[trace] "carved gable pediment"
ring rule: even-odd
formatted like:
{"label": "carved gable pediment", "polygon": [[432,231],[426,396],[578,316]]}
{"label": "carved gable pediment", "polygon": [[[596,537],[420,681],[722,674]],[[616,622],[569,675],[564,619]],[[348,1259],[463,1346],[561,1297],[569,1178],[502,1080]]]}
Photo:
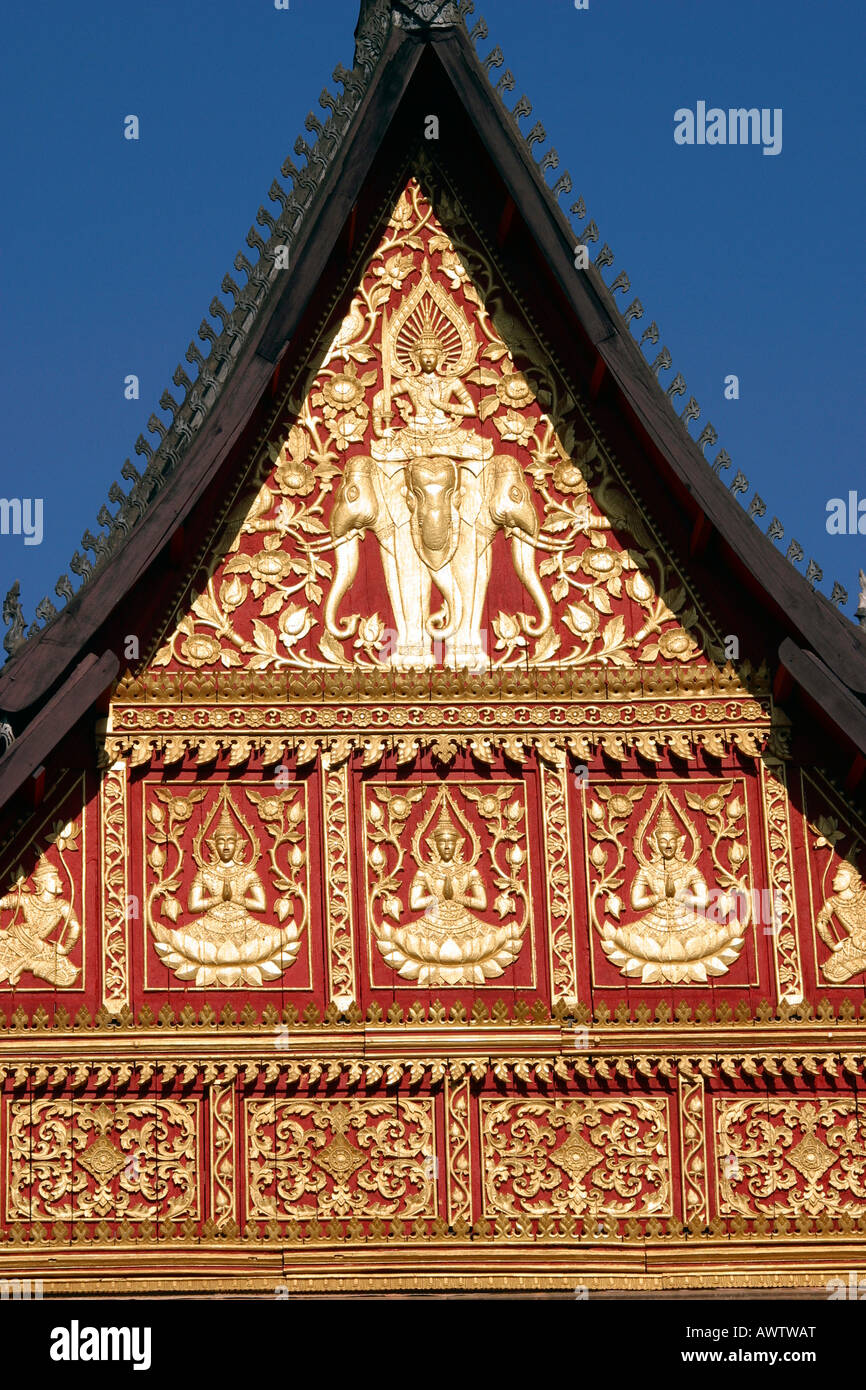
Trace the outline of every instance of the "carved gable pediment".
{"label": "carved gable pediment", "polygon": [[212,539],[207,560],[184,595],[152,654],[151,665],[176,670],[465,669],[471,672],[548,667],[636,667],[700,662],[718,642],[671,557],[666,554],[576,395],[516,304],[504,296],[499,272],[450,192],[427,193],[414,177],[405,186],[345,313],[323,332],[312,370],[290,390],[280,421],[253,460],[248,477]]}

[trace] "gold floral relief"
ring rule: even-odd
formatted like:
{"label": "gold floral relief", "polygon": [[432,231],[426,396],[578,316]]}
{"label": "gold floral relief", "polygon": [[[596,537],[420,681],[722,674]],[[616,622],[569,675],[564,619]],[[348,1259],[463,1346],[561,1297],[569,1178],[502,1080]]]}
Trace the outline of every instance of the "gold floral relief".
{"label": "gold floral relief", "polygon": [[451,1227],[459,1217],[471,1223],[472,1215],[472,1149],[471,1126],[471,1094],[468,1076],[456,1081],[447,1074],[444,1082],[447,1162],[447,1200],[448,1222]]}
{"label": "gold floral relief", "polygon": [[389,969],[422,988],[484,983],[502,976],[519,958],[532,913],[525,785],[521,782],[451,780],[447,784],[372,782],[364,786],[364,819],[368,922],[377,951]]}
{"label": "gold floral relief", "polygon": [[656,1217],[672,1214],[668,1107],[664,1098],[544,1100],[496,1099],[480,1098],[485,1214],[505,1214]]}
{"label": "gold floral relief", "polygon": [[[473,240],[461,208],[444,188],[436,192],[437,209],[413,177],[397,201],[384,237],[363,271],[347,315],[322,338],[315,376],[290,393],[283,428],[255,462],[254,477],[212,541],[205,585],[187,595],[151,665],[272,671],[284,669],[521,669],[528,665],[633,667],[642,662],[692,663],[714,640],[689,591],[617,475],[572,394],[531,333],[502,303],[502,280],[488,256]],[[379,600],[353,582],[375,551]],[[499,535],[507,543],[498,561],[492,541]]]}
{"label": "gold floral relief", "polygon": [[110,1014],[117,1014],[130,1003],[129,982],[129,959],[130,899],[128,883],[128,860],[129,856],[127,767],[123,761],[117,761],[106,770],[100,788],[100,837],[102,904],[102,953],[103,1003]]}
{"label": "gold floral relief", "polygon": [[344,1012],[357,998],[357,980],[355,950],[355,935],[350,850],[350,825],[348,763],[335,767],[331,755],[324,753],[322,759],[322,771],[325,853],[325,898],[328,986],[329,997]]}
{"label": "gold floral relief", "polygon": [[544,818],[545,870],[550,938],[551,973],[554,1000],[576,1001],[578,996],[577,967],[575,939],[576,896],[572,870],[570,818],[568,800],[569,770],[564,766],[556,768],[541,767],[540,772]]}
{"label": "gold floral relief", "polygon": [[280,1098],[271,1100],[248,1099],[245,1103],[247,1140],[247,1210],[251,1219],[357,1217],[376,1218],[435,1216],[438,1212],[434,1103],[431,1099],[304,1101]]}
{"label": "gold floral relief", "polygon": [[763,760],[760,765],[760,771],[764,817],[765,850],[769,871],[769,885],[774,906],[772,935],[778,996],[792,1004],[799,1004],[805,998],[799,937],[794,863],[791,838],[790,801],[787,788],[787,776],[784,762]]}
{"label": "gold floral relief", "polygon": [[218,1227],[236,1219],[236,1081],[232,1078],[210,1086],[211,1149],[210,1156],[211,1180],[211,1208],[214,1221]]}
{"label": "gold floral relief", "polygon": [[8,1171],[4,1209],[6,1220],[61,1221],[116,1219],[175,1219],[200,1216],[199,1101],[150,1098],[139,1100],[43,1099],[7,1099]]}
{"label": "gold floral relief", "polygon": [[782,1100],[768,1097],[715,1101],[717,1192],[720,1212],[792,1216],[848,1213],[859,1216],[866,1208],[866,1125],[863,1111],[856,1100],[831,1096],[813,1100],[800,1097]]}
{"label": "gold floral relief", "polygon": [[754,901],[750,867],[750,836],[745,789],[740,778],[712,782],[691,778],[687,786],[653,783],[594,784],[583,798],[591,921],[604,954],[623,976],[647,984],[703,984],[727,974],[740,957],[752,918]]}
{"label": "gold floral relief", "polygon": [[147,879],[145,918],[156,955],[177,978],[201,988],[234,986],[253,987],[277,981],[298,958],[310,917],[306,786],[262,790],[245,783],[206,788],[202,785],[145,783],[145,823]]}
{"label": "gold floral relief", "polygon": [[686,1222],[706,1223],[709,1217],[705,1103],[704,1079],[699,1073],[687,1075],[681,1067],[678,1073],[680,1135],[681,1139],[681,1174],[684,1218]]}

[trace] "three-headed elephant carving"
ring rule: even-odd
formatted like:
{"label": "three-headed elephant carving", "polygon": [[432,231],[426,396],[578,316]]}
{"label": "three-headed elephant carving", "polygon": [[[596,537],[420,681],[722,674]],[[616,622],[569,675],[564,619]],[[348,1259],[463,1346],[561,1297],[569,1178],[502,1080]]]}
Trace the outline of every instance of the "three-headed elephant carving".
{"label": "three-headed elephant carving", "polygon": [[[444,644],[444,666],[479,670],[489,663],[482,623],[491,570],[493,538],[501,530],[510,538],[513,568],[534,601],[538,617],[523,622],[527,635],[541,636],[551,624],[551,609],[535,568],[535,542],[540,528],[531,493],[520,464],[508,455],[495,455],[485,464],[468,465],[442,456],[420,456],[399,465],[383,464],[366,455],[348,459],[330,518],[330,532],[336,555],[335,571],[325,610],[325,629],[342,641],[356,632],[359,614],[339,619],[338,610],[357,573],[361,541],[368,529],[377,537],[396,630],[389,663],[400,671],[434,665],[433,640]],[[445,602],[434,612],[430,608],[434,584]]]}

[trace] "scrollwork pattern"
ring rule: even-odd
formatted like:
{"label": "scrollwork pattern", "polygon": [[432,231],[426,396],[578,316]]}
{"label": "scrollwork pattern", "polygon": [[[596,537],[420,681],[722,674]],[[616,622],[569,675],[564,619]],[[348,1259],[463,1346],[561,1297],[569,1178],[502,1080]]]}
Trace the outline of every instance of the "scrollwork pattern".
{"label": "scrollwork pattern", "polygon": [[198,1107],[195,1101],[150,1098],[138,1101],[116,1101],[112,1106],[91,1099],[29,1099],[9,1101],[8,1119],[10,1179],[5,1204],[7,1219],[76,1221],[110,1218],[149,1219],[159,1215],[166,1219],[199,1215]]}
{"label": "scrollwork pattern", "polygon": [[862,1111],[855,1100],[832,1097],[806,1101],[800,1098],[780,1099],[763,1097],[732,1101],[719,1099],[716,1103],[717,1151],[720,1210],[750,1216],[760,1213],[775,1216],[862,1214],[866,1209],[866,1133]]}
{"label": "scrollwork pattern", "polygon": [[247,1100],[248,1212],[253,1219],[331,1217],[408,1218],[436,1213],[434,1121],[432,1101],[405,1099],[399,1101]]}
{"label": "scrollwork pattern", "polygon": [[671,1201],[667,1107],[663,1099],[573,1100],[560,1104],[551,1101],[495,1100],[481,1098],[484,1185],[487,1210],[504,1214],[646,1216],[670,1215]]}

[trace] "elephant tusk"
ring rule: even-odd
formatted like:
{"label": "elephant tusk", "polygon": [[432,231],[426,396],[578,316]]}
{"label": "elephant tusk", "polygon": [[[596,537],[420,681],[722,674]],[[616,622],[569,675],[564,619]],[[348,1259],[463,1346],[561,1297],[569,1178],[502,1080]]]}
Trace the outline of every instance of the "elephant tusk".
{"label": "elephant tusk", "polygon": [[546,538],[541,535],[534,537],[525,532],[518,527],[506,527],[502,529],[506,537],[510,539],[518,538],[535,549],[551,552],[562,551],[569,548],[577,532],[563,539]]}
{"label": "elephant tusk", "polygon": [[309,553],[322,553],[329,550],[336,550],[341,546],[355,539],[363,539],[366,531],[355,528],[338,538],[324,537],[317,541],[304,542],[303,548]]}

